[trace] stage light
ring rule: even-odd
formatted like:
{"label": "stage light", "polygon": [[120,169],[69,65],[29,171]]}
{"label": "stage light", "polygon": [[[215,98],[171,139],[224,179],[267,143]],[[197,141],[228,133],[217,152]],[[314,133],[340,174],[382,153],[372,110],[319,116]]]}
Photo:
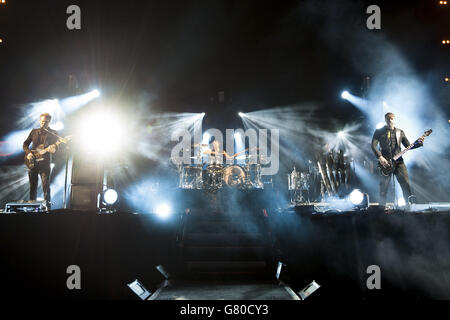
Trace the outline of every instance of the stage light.
{"label": "stage light", "polygon": [[100,113],[99,114],[89,115],[82,121],[78,131],[82,150],[91,153],[104,156],[108,155],[112,155],[121,151],[123,142],[125,136],[121,125],[123,120],[121,121],[112,114]]}
{"label": "stage light", "polygon": [[403,207],[407,204],[406,203],[403,197],[401,198],[399,198],[398,201],[398,206]]}
{"label": "stage light", "polygon": [[376,129],[380,129],[384,127],[385,125],[385,123],[381,122],[376,125]]}
{"label": "stage light", "polygon": [[55,123],[56,124],[51,125],[51,128],[54,130],[59,131],[64,129],[64,125],[63,122],[59,121]]}
{"label": "stage light", "polygon": [[313,280],[309,285],[302,289],[299,293],[300,298],[303,300],[304,300],[314,292],[321,287],[320,286],[319,284],[318,284]]}
{"label": "stage light", "polygon": [[118,198],[118,196],[117,192],[113,189],[108,189],[103,192],[103,201],[106,205],[110,205],[110,206],[115,204]]}
{"label": "stage light", "polygon": [[91,92],[92,96],[95,98],[100,97],[100,91],[96,89],[92,91]]}
{"label": "stage light", "polygon": [[343,91],[341,95],[342,98],[346,100],[350,97],[350,93],[347,91]]}
{"label": "stage light", "polygon": [[356,189],[354,190],[353,190],[349,197],[350,200],[352,204],[356,205],[360,205],[363,201],[364,199],[364,195],[360,190]]}
{"label": "stage light", "polygon": [[245,115],[241,112],[240,112],[237,114],[241,117],[243,117]]}
{"label": "stage light", "polygon": [[159,217],[164,219],[170,216],[171,212],[171,207],[166,203],[162,203],[164,204],[160,204],[156,207],[155,212]]}
{"label": "stage light", "polygon": [[127,285],[140,299],[145,300],[151,295],[151,292],[146,289],[138,280],[135,280],[135,281]]}
{"label": "stage light", "polygon": [[449,82],[450,80],[450,78],[449,77],[445,77],[444,81],[445,79],[445,82]]}
{"label": "stage light", "polygon": [[204,112],[200,114],[202,115],[200,116],[205,116],[205,112]]}
{"label": "stage light", "polygon": [[0,43],[3,43],[3,41],[0,37]]}
{"label": "stage light", "polygon": [[338,137],[342,139],[343,138],[345,137],[345,133],[343,131],[339,131],[338,133]]}
{"label": "stage light", "polygon": [[238,132],[237,131],[234,135],[235,140],[239,140],[241,138],[241,134]]}

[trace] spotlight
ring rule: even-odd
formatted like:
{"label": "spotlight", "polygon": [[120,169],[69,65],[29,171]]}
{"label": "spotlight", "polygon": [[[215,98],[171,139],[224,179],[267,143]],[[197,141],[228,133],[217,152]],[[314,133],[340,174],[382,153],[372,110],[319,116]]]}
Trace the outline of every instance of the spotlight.
{"label": "spotlight", "polygon": [[445,82],[449,82],[450,80],[450,78],[449,77],[445,77],[444,81],[445,79]]}
{"label": "spotlight", "polygon": [[200,114],[203,116],[205,116],[205,112],[204,112]]}
{"label": "spotlight", "polygon": [[345,137],[345,133],[343,131],[339,131],[338,133],[338,137],[342,139],[343,138]]}
{"label": "spotlight", "polygon": [[369,195],[366,193],[364,193],[358,189],[354,189],[350,194],[347,199],[354,207],[354,209],[359,209],[359,210],[363,209],[367,209],[369,206]]}
{"label": "spotlight", "polygon": [[241,134],[238,132],[237,131],[234,135],[234,137],[237,141],[238,140],[241,138]]}
{"label": "spotlight", "polygon": [[341,95],[342,98],[346,100],[350,97],[350,93],[347,91],[343,91]]}
{"label": "spotlight", "polygon": [[160,204],[156,207],[155,212],[160,218],[164,219],[171,215],[171,207],[166,203],[162,203],[164,204]]}
{"label": "spotlight", "polygon": [[376,129],[380,129],[384,127],[386,125],[382,122],[381,122],[376,125]]}
{"label": "spotlight", "polygon": [[59,121],[57,122],[56,123],[52,125],[52,129],[58,131],[62,130],[64,129],[64,125],[63,122]]}
{"label": "spotlight", "polygon": [[84,151],[103,156],[117,154],[124,146],[124,140],[126,136],[122,127],[123,119],[115,116],[111,113],[108,114],[104,113],[100,113],[89,116],[82,121],[79,126],[80,148]]}
{"label": "spotlight", "polygon": [[135,280],[135,281],[127,285],[137,296],[143,300],[146,300],[151,294],[151,292],[146,289],[138,280]]}
{"label": "spotlight", "polygon": [[403,207],[407,204],[406,203],[403,197],[399,199],[398,200],[398,206]]}
{"label": "spotlight", "polygon": [[210,138],[210,134],[209,133],[205,133],[203,136],[203,143],[206,144],[208,143]]}
{"label": "spotlight", "polygon": [[364,195],[360,190],[356,189],[354,190],[353,190],[349,197],[352,204],[356,205],[360,205],[363,201],[364,199]]}
{"label": "spotlight", "polygon": [[115,204],[118,198],[118,196],[117,192],[113,189],[108,189],[104,191],[102,196],[103,202],[107,205],[111,206]]}
{"label": "spotlight", "polygon": [[245,115],[241,112],[240,112],[237,114],[241,117],[243,117]]}
{"label": "spotlight", "polygon": [[98,97],[100,96],[100,91],[96,89],[91,92],[93,97],[97,98]]}
{"label": "spotlight", "polygon": [[304,300],[314,292],[321,287],[319,286],[321,285],[317,284],[314,280],[312,282],[299,292],[300,297],[303,301]]}

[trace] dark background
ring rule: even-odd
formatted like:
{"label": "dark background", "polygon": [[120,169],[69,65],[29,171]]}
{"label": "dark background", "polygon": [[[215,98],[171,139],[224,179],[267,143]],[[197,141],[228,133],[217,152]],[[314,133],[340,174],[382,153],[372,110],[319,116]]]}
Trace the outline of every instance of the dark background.
{"label": "dark background", "polygon": [[[359,112],[348,103],[337,98],[344,88],[358,93],[364,75],[370,75],[372,69],[358,70],[343,50],[354,45],[353,35],[381,34],[393,43],[417,72],[425,77],[427,73],[436,72],[436,84],[433,93],[440,102],[448,101],[449,91],[441,81],[449,69],[448,52],[439,42],[449,34],[448,10],[437,5],[437,1],[262,1],[230,1],[71,1],[9,1],[0,11],[0,29],[3,42],[0,48],[0,105],[2,109],[2,129],[7,129],[8,119],[14,116],[15,105],[43,99],[67,96],[68,74],[76,75],[82,92],[98,87],[113,100],[129,104],[130,111],[144,98],[149,110],[206,112],[207,127],[222,123],[224,118],[231,123],[237,120],[236,113],[307,102],[318,102],[324,109],[324,119],[336,117],[343,120],[360,116]],[[371,31],[366,28],[366,7],[371,4],[379,4],[382,12],[382,29]],[[70,31],[66,28],[66,8],[73,3],[81,7],[82,30]],[[219,111],[214,101],[221,90],[226,92],[227,104]]]}

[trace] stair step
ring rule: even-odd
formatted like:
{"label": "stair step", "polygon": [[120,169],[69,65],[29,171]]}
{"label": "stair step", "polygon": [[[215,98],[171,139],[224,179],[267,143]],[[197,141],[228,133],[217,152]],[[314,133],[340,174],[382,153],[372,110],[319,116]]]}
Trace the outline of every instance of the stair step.
{"label": "stair step", "polygon": [[187,233],[183,240],[185,246],[214,246],[218,247],[237,246],[257,246],[266,245],[267,239],[262,233]]}
{"label": "stair step", "polygon": [[266,267],[266,261],[248,261],[244,260],[242,261],[187,261],[186,263],[188,270],[193,271],[208,271],[215,272],[238,271],[244,272],[247,271],[251,271],[260,270]]}
{"label": "stair step", "polygon": [[184,259],[190,261],[199,261],[197,260],[206,261],[246,261],[265,260],[267,256],[267,248],[263,246],[253,247],[211,247],[201,246],[195,247],[191,246],[189,247],[184,247],[183,250]]}
{"label": "stair step", "polygon": [[269,272],[265,261],[187,261],[186,264],[188,274],[184,275],[188,278],[199,279],[209,279],[213,280],[222,279],[244,279],[248,281],[250,279],[273,279],[273,272]]}
{"label": "stair step", "polygon": [[263,226],[253,223],[243,222],[221,222],[199,221],[194,223],[189,220],[187,224],[186,232],[191,233],[253,233],[257,233],[265,230],[264,229]]}

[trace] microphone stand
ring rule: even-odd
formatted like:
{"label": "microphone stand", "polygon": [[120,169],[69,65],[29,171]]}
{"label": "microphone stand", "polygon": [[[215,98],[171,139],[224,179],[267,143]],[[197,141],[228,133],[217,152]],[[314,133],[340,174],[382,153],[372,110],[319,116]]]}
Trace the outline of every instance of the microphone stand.
{"label": "microphone stand", "polygon": [[[63,208],[66,209],[67,209],[67,185],[68,171],[69,153],[68,151],[69,149],[68,145],[66,145],[66,154],[65,173],[64,194],[63,197]],[[51,134],[63,140],[65,138],[63,138],[56,134],[50,131],[45,128],[43,128],[46,132]]]}
{"label": "microphone stand", "polygon": [[[394,169],[393,156],[393,152],[391,144],[391,137],[388,142],[390,150],[391,157],[390,158],[390,162],[392,170],[391,174],[393,184],[394,200],[394,209],[397,209],[398,205],[396,197],[396,192],[394,175],[395,167]],[[389,128],[388,126],[388,130],[390,130]],[[394,133],[395,135],[395,131],[394,129]],[[396,137],[395,138],[396,140]]]}
{"label": "microphone stand", "polygon": [[66,146],[66,155],[65,172],[65,176],[64,189],[63,208],[66,209],[67,209],[67,185],[68,171],[69,153],[68,151],[70,147]]}

